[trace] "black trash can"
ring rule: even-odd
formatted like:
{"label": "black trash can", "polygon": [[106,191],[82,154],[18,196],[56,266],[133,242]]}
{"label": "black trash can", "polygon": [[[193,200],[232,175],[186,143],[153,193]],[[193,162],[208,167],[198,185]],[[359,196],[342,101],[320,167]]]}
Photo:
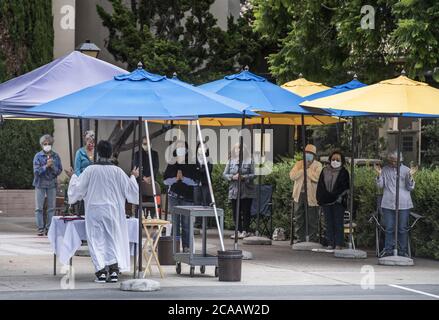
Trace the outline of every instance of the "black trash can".
{"label": "black trash can", "polygon": [[[161,265],[175,265],[175,261],[173,255],[173,242],[172,237],[168,236],[164,236],[159,239],[157,247],[158,253],[158,258]],[[179,252],[178,248],[177,247],[177,252]]]}
{"label": "black trash can", "polygon": [[225,251],[218,251],[218,269],[219,281],[241,281],[241,275],[242,259],[243,255],[241,250],[227,250]]}

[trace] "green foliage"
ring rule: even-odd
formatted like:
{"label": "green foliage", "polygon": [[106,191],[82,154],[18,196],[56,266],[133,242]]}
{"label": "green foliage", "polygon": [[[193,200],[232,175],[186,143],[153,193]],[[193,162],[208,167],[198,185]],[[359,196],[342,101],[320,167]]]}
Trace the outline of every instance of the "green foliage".
{"label": "green foliage", "polygon": [[413,233],[413,242],[416,253],[419,256],[430,257],[435,259],[439,259],[439,184],[439,169],[431,170],[423,169],[416,174],[415,179],[416,183],[413,195],[413,199],[416,213],[423,215],[425,218],[420,221],[416,226]]}
{"label": "green foliage", "polygon": [[33,121],[15,120],[6,120],[0,131],[0,153],[2,157],[0,169],[0,186],[10,189],[25,189],[32,188],[33,174],[33,160],[35,153],[42,149],[39,143],[39,138],[46,133],[53,134],[54,127],[52,120]]}
{"label": "green foliage", "polygon": [[264,67],[263,62],[269,41],[259,39],[260,35],[251,28],[253,16],[251,9],[243,12],[241,17],[235,21],[231,16],[228,20],[228,31],[223,31],[216,24],[216,20],[209,11],[210,7],[214,0],[207,0],[193,1],[189,0],[141,1],[131,1],[131,6],[126,6],[122,0],[111,0],[113,8],[113,13],[106,12],[101,6],[97,5],[97,11],[110,34],[107,46],[109,50],[117,60],[127,62],[130,70],[134,68],[140,60],[144,63],[145,69],[157,73],[169,75],[176,71],[181,79],[196,84],[215,79],[227,73],[235,72],[237,66],[250,65],[254,71]]}
{"label": "green foliage", "polygon": [[52,60],[53,56],[53,30],[52,1],[48,0],[18,0],[14,1],[0,1],[0,36],[1,40],[0,51],[0,82],[30,71]]}
{"label": "green foliage", "polygon": [[229,184],[223,177],[223,173],[225,168],[225,164],[217,164],[213,166],[212,177],[212,186],[214,191],[215,201],[218,208],[223,208],[225,217],[224,226],[225,229],[230,229],[234,228],[233,216],[231,207],[230,202],[228,199],[228,194]]}
{"label": "green foliage", "polygon": [[297,160],[297,159],[283,159],[281,162],[274,164],[272,172],[268,175],[263,177],[263,184],[268,184],[274,186],[273,195],[273,228],[280,227],[284,227],[287,236],[290,236],[290,222],[292,206],[292,190],[293,184],[289,176],[289,173]]}
{"label": "green foliage", "polygon": [[[340,2],[336,0],[327,1],[309,0],[305,1],[299,0],[253,0],[256,19],[254,25],[255,30],[277,41],[279,45],[278,51],[269,57],[270,69],[281,83],[296,77],[301,71],[309,79],[315,81],[325,81],[330,85],[350,80],[346,73],[353,70],[358,73],[362,82],[371,83],[387,78],[393,77],[403,66],[411,77],[424,78],[424,72],[437,66],[439,53],[436,49],[439,39],[439,32],[437,27],[439,20],[439,3],[435,1],[421,1],[373,0],[366,2],[358,0]],[[375,8],[375,29],[363,29],[360,24],[365,15],[360,9],[366,4]]]}
{"label": "green foliage", "polygon": [[422,131],[422,145],[428,146],[422,156],[422,165],[439,166],[439,122],[435,121],[431,123],[423,126]]}
{"label": "green foliage", "polygon": [[[46,0],[17,0],[13,1],[0,1],[0,82],[4,81],[32,70],[51,61],[53,57],[53,32],[52,1]],[[0,152],[1,156],[0,177],[0,186],[10,188],[31,188],[33,177],[32,161],[35,153],[40,149],[39,142],[40,136],[46,133],[53,133],[53,121],[29,121],[7,120],[0,129]]]}

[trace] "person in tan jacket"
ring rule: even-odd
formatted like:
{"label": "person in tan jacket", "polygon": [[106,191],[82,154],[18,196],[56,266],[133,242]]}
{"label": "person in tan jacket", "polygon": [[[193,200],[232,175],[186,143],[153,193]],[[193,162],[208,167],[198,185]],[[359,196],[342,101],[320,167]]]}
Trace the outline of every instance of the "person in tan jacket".
{"label": "person in tan jacket", "polygon": [[[318,208],[319,208],[316,197],[317,187],[318,182],[322,168],[322,164],[316,160],[316,146],[309,144],[305,148],[306,155],[307,173],[308,213],[308,229],[309,241],[316,242],[318,241]],[[294,201],[294,217],[295,235],[298,242],[302,242],[306,241],[305,210],[305,204],[304,175],[303,160],[301,160],[296,162],[290,172],[290,178],[294,183],[292,196]]]}

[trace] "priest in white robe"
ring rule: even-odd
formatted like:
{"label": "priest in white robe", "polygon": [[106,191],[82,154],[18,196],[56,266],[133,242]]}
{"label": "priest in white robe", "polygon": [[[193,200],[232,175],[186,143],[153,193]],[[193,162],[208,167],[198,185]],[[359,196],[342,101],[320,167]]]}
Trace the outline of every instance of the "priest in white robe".
{"label": "priest in white robe", "polygon": [[140,174],[136,167],[130,177],[120,168],[110,162],[112,147],[110,142],[101,140],[97,146],[98,160],[96,164],[88,166],[79,177],[73,174],[70,181],[68,191],[68,197],[70,205],[84,199],[85,206],[85,223],[90,255],[96,271],[96,282],[117,282],[119,272],[130,271],[130,251],[125,209],[126,200],[130,203],[139,204],[139,189],[136,179]]}

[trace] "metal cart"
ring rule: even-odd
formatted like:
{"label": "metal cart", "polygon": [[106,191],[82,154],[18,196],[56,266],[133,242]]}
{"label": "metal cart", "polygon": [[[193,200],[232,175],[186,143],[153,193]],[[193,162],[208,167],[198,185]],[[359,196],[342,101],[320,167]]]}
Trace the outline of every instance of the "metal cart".
{"label": "metal cart", "polygon": [[[190,276],[193,277],[195,273],[195,266],[200,266],[200,273],[204,275],[206,266],[215,266],[215,276],[218,277],[218,260],[217,256],[207,254],[206,244],[207,242],[206,229],[207,223],[206,218],[211,217],[215,217],[214,208],[207,206],[174,206],[172,217],[173,231],[173,253],[176,264],[176,270],[177,274],[181,274],[181,263],[185,263],[190,265]],[[177,215],[189,217],[190,218],[189,229],[189,252],[186,253],[176,252],[177,246],[181,245],[177,240],[176,232],[177,224]],[[200,254],[194,254],[194,223],[196,217],[202,217],[202,228],[201,232],[202,238],[202,249]],[[224,213],[223,209],[217,208],[218,216],[221,230],[221,234],[223,234],[224,219]]]}

